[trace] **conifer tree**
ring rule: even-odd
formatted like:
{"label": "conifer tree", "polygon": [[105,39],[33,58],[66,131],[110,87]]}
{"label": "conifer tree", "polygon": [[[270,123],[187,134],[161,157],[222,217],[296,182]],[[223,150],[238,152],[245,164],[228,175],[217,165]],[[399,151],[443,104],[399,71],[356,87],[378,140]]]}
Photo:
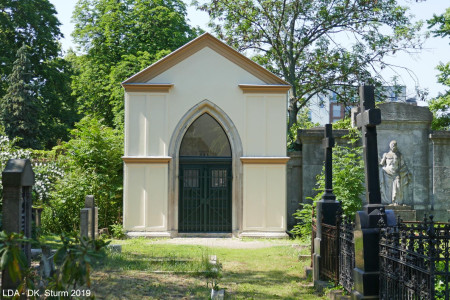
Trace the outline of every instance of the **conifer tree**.
{"label": "conifer tree", "polygon": [[39,110],[37,103],[35,88],[33,82],[32,70],[28,52],[28,46],[24,43],[21,48],[17,51],[17,58],[14,64],[12,72],[7,79],[8,88],[6,93],[1,102],[2,109],[1,116],[1,121],[4,128],[5,132],[10,139],[19,138],[17,145],[23,148],[39,148],[38,138],[39,132],[38,114]]}

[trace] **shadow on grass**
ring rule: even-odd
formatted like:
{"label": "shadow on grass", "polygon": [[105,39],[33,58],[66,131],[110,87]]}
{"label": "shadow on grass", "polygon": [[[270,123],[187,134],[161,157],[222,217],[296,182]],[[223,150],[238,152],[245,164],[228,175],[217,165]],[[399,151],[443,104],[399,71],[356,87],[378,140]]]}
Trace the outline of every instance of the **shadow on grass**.
{"label": "shadow on grass", "polygon": [[[285,271],[272,270],[274,271],[254,272],[234,272],[230,271],[224,272],[223,277],[219,282],[223,285],[235,285],[232,291],[228,292],[231,299],[313,299],[319,299],[320,297],[314,294],[314,290],[312,286],[301,286],[301,282],[306,283],[306,279],[299,276],[288,275]],[[288,285],[289,287],[289,291],[285,290]],[[284,285],[284,290],[281,289]]]}
{"label": "shadow on grass", "polygon": [[206,287],[206,281],[199,281],[194,283],[188,277],[171,274],[172,275],[150,274],[144,274],[140,272],[134,272],[130,274],[122,274],[117,272],[105,273],[102,272],[94,274],[93,279],[92,291],[96,299],[208,299],[210,289]]}
{"label": "shadow on grass", "polygon": [[200,259],[191,259],[172,257],[155,258],[135,253],[116,253],[108,255],[108,257],[95,269],[112,270],[120,270],[127,271],[131,270],[142,271],[161,271],[184,272],[200,272],[206,269],[205,263]]}
{"label": "shadow on grass", "polygon": [[[96,274],[93,286],[93,292],[97,299],[209,299],[210,287],[206,288],[206,279],[202,277],[193,278],[185,275],[169,274],[150,274],[143,272],[135,272],[126,274],[119,272],[102,272]],[[315,295],[312,287],[305,287],[300,285],[300,277],[294,276],[286,276],[284,272],[280,271],[270,271],[257,273],[245,272],[226,272],[223,278],[219,280],[219,286],[226,289],[226,299],[301,299],[305,300],[312,299],[321,299],[319,296]],[[295,284],[290,284],[287,291],[285,285],[290,282],[295,282]]]}

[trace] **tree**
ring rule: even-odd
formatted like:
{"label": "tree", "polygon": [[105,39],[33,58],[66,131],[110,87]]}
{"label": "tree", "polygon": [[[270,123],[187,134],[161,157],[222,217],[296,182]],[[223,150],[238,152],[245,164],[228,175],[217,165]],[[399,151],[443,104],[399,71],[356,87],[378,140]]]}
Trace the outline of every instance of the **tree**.
{"label": "tree", "polygon": [[289,129],[297,122],[298,112],[314,95],[331,91],[337,93],[340,101],[348,104],[356,90],[354,86],[362,83],[379,84],[382,79],[378,70],[391,66],[383,60],[388,55],[401,50],[408,50],[420,47],[416,32],[421,24],[412,25],[404,7],[397,6],[395,0],[282,0],[275,1],[253,0],[211,0],[203,4],[195,3],[198,8],[208,13],[211,20],[209,24],[222,40],[240,51],[250,50],[255,53],[254,60],[291,84],[293,88],[289,104]]}
{"label": "tree", "polygon": [[33,76],[31,72],[31,66],[27,51],[27,47],[24,43],[17,53],[17,59],[14,63],[12,73],[7,77],[8,86],[7,93],[3,98],[1,103],[2,113],[1,117],[2,125],[9,138],[19,138],[18,145],[23,148],[39,148],[39,143],[38,139],[39,133],[38,114],[39,114],[36,95],[36,89],[33,82]]}
{"label": "tree", "polygon": [[0,4],[0,76],[2,83],[0,89],[0,97],[4,96],[7,86],[5,80],[7,76],[11,73],[16,54],[21,45],[25,44],[30,47],[29,60],[35,75],[38,76],[48,67],[41,62],[51,60],[57,57],[60,49],[59,48],[58,40],[62,35],[59,29],[60,24],[56,16],[56,12],[53,5],[47,0],[20,1],[14,0],[3,0]]}
{"label": "tree", "polygon": [[[429,107],[434,116],[432,124],[432,130],[450,130],[450,90],[448,90],[444,93],[429,101]],[[450,7],[441,16],[434,15],[432,19],[428,20],[429,28],[439,27],[431,32],[436,36],[444,37],[450,36]],[[441,72],[438,76],[438,82],[450,88],[450,61],[445,64],[442,63],[436,68]]]}
{"label": "tree", "polygon": [[74,38],[79,47],[85,54],[80,56],[72,55],[70,59],[74,64],[77,72],[72,85],[82,113],[91,113],[105,120],[108,125],[123,126],[123,91],[120,83],[130,76],[144,68],[150,64],[196,37],[199,31],[187,25],[185,4],[180,0],[81,0],[77,3],[73,16],[75,24]]}
{"label": "tree", "polygon": [[22,44],[28,45],[29,72],[32,73],[33,95],[36,108],[34,112],[33,120],[37,122],[39,127],[39,135],[34,138],[38,140],[32,144],[34,148],[51,148],[60,140],[65,140],[68,136],[68,131],[79,118],[76,113],[76,103],[71,90],[70,84],[71,66],[64,59],[57,57],[60,53],[60,47],[58,40],[62,35],[59,29],[60,24],[56,16],[56,12],[53,5],[47,0],[20,1],[14,0],[5,0],[0,2],[0,99],[4,96],[8,88],[7,78],[12,72],[16,54]]}

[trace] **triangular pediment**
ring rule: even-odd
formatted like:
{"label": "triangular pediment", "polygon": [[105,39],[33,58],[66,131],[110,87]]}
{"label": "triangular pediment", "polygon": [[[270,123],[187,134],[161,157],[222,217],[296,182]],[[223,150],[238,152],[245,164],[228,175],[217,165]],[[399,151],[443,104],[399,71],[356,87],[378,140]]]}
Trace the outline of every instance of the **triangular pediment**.
{"label": "triangular pediment", "polygon": [[204,48],[208,47],[219,54],[261,80],[266,84],[271,85],[277,85],[290,86],[287,82],[267,70],[227,45],[208,33],[204,33],[204,34],[191,41],[148,67],[132,76],[123,82],[122,85],[145,83],[149,81]]}

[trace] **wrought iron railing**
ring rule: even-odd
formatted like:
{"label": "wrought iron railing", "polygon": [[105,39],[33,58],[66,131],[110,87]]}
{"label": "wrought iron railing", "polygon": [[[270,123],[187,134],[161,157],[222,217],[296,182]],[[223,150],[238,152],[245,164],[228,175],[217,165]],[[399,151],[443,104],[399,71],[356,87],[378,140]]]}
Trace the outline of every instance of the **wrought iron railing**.
{"label": "wrought iron railing", "polygon": [[339,233],[338,226],[335,226],[326,224],[322,224],[322,231],[320,253],[320,275],[321,279],[333,281],[335,283],[339,283]]}
{"label": "wrought iron railing", "polygon": [[449,266],[450,256],[449,242],[450,238],[450,223],[435,223],[431,215],[429,219],[425,218],[423,222],[398,222],[397,226],[381,228],[380,237],[380,299],[425,299],[442,299],[449,300],[449,286],[450,270]]}
{"label": "wrought iron railing", "polygon": [[313,209],[312,226],[311,243],[311,267],[313,267],[314,253],[314,241],[317,236],[316,218],[315,220],[314,216],[314,211]]}
{"label": "wrought iron railing", "polygon": [[352,291],[354,283],[353,278],[353,270],[355,267],[355,259],[354,236],[354,224],[350,218],[343,218],[339,225],[339,284],[343,286],[346,291],[350,293]]}

